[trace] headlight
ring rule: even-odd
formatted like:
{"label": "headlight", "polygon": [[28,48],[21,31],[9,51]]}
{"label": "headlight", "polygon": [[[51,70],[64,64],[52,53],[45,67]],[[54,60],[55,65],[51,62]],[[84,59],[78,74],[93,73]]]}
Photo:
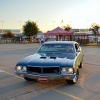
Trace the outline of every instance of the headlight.
{"label": "headlight", "polygon": [[62,68],[61,70],[61,74],[67,74],[67,69],[66,68]]}
{"label": "headlight", "polygon": [[22,71],[27,71],[27,67],[25,66],[23,66]]}
{"label": "headlight", "polygon": [[68,68],[68,73],[73,73],[73,68]]}
{"label": "headlight", "polygon": [[65,72],[66,70],[66,68],[62,68],[62,71]]}
{"label": "headlight", "polygon": [[16,66],[16,70],[20,70],[18,71],[22,70],[22,66]]}
{"label": "headlight", "polygon": [[73,68],[62,68],[61,70],[61,74],[73,74]]}
{"label": "headlight", "polygon": [[17,66],[14,68],[18,71],[27,71],[27,67],[25,66]]}

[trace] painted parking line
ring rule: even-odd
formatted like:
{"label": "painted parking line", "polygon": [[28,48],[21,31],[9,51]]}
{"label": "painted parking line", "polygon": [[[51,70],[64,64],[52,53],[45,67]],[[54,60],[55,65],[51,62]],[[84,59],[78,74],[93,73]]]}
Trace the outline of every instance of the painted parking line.
{"label": "painted parking line", "polygon": [[[51,88],[52,90],[59,93],[70,97],[76,100],[84,100],[71,94],[66,93],[53,88]],[[23,78],[18,76],[5,71],[2,71],[5,73],[13,76],[19,78],[23,79]],[[38,83],[38,85],[42,86],[43,87],[45,86]]]}
{"label": "painted parking line", "polygon": [[10,75],[11,75],[15,77],[23,79],[23,78],[18,76],[5,71],[3,72]]}
{"label": "painted parking line", "polygon": [[84,100],[80,98],[70,94],[60,91],[56,89],[51,89],[59,93],[70,97],[76,100]]}
{"label": "painted parking line", "polygon": [[[50,89],[52,90],[59,93],[67,96],[72,98],[76,100],[85,100],[83,99],[82,99],[71,94],[66,93],[53,88]],[[38,83],[38,85],[42,86],[43,87],[45,86]]]}

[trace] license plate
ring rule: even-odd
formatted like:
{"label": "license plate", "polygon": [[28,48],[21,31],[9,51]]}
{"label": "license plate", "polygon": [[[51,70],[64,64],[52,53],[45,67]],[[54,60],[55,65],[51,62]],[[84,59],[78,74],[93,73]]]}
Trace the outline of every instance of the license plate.
{"label": "license plate", "polygon": [[43,82],[48,82],[48,77],[43,77],[45,76],[41,77],[38,77],[38,81]]}

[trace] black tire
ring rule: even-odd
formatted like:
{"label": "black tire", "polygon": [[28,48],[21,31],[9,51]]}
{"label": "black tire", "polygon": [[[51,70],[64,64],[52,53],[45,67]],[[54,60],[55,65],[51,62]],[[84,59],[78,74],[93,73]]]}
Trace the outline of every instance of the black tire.
{"label": "black tire", "polygon": [[83,61],[81,61],[79,68],[83,68]]}
{"label": "black tire", "polygon": [[65,81],[69,84],[75,84],[78,80],[79,74],[79,70],[77,70],[77,72],[73,80],[67,80]]}
{"label": "black tire", "polygon": [[34,81],[36,79],[31,79],[27,77],[25,77],[23,78],[27,81]]}

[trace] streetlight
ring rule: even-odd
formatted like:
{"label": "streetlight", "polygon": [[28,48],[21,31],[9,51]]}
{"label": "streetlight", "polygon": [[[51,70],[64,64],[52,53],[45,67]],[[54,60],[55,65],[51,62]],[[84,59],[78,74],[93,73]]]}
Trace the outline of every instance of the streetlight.
{"label": "streetlight", "polygon": [[2,23],[2,34],[3,32],[3,22],[5,21],[1,21]]}
{"label": "streetlight", "polygon": [[21,31],[21,25],[22,21],[18,21],[20,22],[20,33]]}
{"label": "streetlight", "polygon": [[72,21],[68,21],[70,22],[70,27],[72,22]]}
{"label": "streetlight", "polygon": [[39,21],[35,21],[36,25]]}
{"label": "streetlight", "polygon": [[36,21],[37,24],[39,21]]}
{"label": "streetlight", "polygon": [[56,21],[52,21],[53,23],[53,30],[54,28],[54,22]]}
{"label": "streetlight", "polygon": [[88,24],[89,20],[85,20],[87,21],[87,31],[88,29]]}

